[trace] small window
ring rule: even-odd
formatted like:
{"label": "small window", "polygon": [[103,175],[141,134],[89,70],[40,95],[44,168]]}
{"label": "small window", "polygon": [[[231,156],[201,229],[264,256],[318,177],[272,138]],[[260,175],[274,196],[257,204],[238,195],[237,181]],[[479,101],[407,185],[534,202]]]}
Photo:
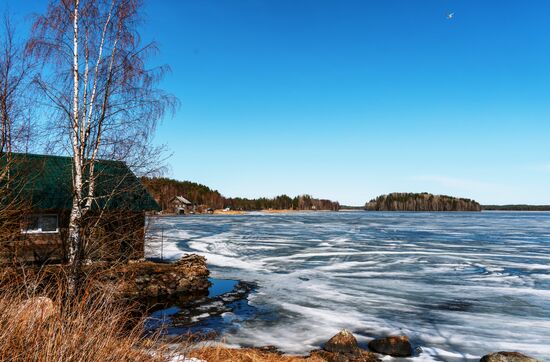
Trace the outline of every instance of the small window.
{"label": "small window", "polygon": [[36,215],[31,215],[26,218],[26,222],[22,229],[22,233],[56,233],[59,231],[58,226],[58,216],[54,214],[38,214]]}

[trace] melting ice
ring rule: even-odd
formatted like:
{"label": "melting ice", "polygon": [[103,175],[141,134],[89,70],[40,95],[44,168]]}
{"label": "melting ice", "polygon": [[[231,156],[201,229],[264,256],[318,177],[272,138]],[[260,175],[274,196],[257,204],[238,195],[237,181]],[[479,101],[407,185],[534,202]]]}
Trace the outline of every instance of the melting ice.
{"label": "melting ice", "polygon": [[154,219],[147,251],[150,257],[160,257],[161,251],[164,258],[175,259],[185,253],[193,252],[206,256],[214,277],[237,279],[256,283],[259,287],[248,297],[251,304],[271,314],[272,318],[256,318],[243,323],[226,337],[228,343],[246,345],[274,345],[289,353],[305,353],[317,347],[343,327],[352,330],[361,342],[389,334],[407,334],[422,351],[414,360],[463,361],[477,360],[486,353],[502,350],[516,350],[543,360],[550,359],[550,213],[483,212],[479,213],[391,213],[351,212],[329,213],[318,212],[285,214],[211,215]]}

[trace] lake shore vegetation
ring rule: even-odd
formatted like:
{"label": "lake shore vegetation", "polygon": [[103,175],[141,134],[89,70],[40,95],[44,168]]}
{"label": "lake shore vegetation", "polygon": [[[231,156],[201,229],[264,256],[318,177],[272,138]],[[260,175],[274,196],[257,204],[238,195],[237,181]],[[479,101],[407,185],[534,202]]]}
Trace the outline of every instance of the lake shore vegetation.
{"label": "lake shore vegetation", "polygon": [[281,195],[271,198],[264,197],[253,199],[238,197],[225,197],[220,192],[209,187],[198,183],[187,181],[180,181],[163,177],[148,178],[150,177],[142,177],[141,181],[147,189],[157,201],[163,210],[170,210],[170,200],[179,195],[183,195],[198,206],[204,205],[203,208],[222,209],[228,209],[242,211],[283,210],[323,210],[338,211],[341,205],[336,201],[315,198],[309,195],[303,195],[292,197],[285,195]]}

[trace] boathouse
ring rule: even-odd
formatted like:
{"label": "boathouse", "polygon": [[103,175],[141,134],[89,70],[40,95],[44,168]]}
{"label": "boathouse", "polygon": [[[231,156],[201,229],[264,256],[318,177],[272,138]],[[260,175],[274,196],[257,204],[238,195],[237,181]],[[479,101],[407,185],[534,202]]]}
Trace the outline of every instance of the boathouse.
{"label": "boathouse", "polygon": [[[72,174],[72,158],[47,155],[23,154],[11,154],[8,162],[5,155],[2,158],[2,176],[0,180],[0,262],[61,262],[67,259],[67,235],[73,193]],[[94,165],[95,181],[94,201],[84,220],[85,235],[84,246],[85,259],[94,260],[125,260],[140,259],[144,257],[145,215],[146,211],[160,211],[160,207],[143,186],[139,180],[124,162],[99,160]]]}

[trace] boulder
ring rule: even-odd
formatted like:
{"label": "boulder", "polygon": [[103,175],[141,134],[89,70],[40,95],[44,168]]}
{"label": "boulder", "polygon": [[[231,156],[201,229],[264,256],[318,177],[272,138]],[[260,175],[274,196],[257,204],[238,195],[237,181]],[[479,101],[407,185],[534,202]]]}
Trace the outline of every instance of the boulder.
{"label": "boulder", "polygon": [[350,331],[346,330],[342,330],[325,343],[322,350],[318,350],[310,352],[310,357],[315,360],[322,360],[330,362],[380,362],[379,358],[373,353],[363,350],[359,347],[356,339]]}
{"label": "boulder", "polygon": [[50,298],[46,297],[34,297],[23,301],[17,310],[16,318],[19,323],[31,324],[38,323],[43,323],[56,314],[56,310],[53,302]]}
{"label": "boulder", "polygon": [[326,351],[336,353],[353,353],[359,350],[358,344],[356,339],[350,331],[344,329],[335,335],[324,344],[323,349]]}
{"label": "boulder", "polygon": [[395,357],[407,357],[412,356],[413,350],[411,345],[407,336],[389,336],[383,338],[375,339],[369,342],[368,346],[370,350],[382,354],[389,355]]}
{"label": "boulder", "polygon": [[541,362],[537,360],[528,356],[522,354],[518,352],[512,352],[500,351],[502,352],[497,352],[486,355],[481,358],[479,362]]}

